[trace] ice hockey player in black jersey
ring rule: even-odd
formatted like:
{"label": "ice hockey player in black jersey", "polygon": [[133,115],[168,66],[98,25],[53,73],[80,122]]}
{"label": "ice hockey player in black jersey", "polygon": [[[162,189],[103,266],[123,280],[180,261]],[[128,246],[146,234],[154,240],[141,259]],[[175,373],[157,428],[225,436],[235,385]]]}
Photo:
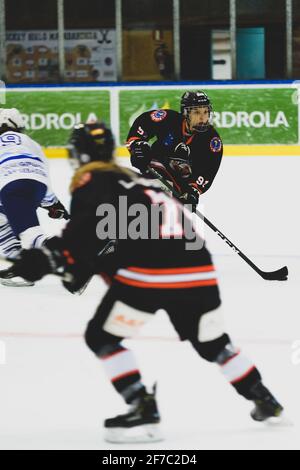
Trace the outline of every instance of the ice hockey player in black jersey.
{"label": "ice hockey player in black jersey", "polygon": [[[281,406],[262,382],[261,375],[251,360],[233,345],[223,325],[217,277],[211,256],[193,224],[191,213],[181,204],[164,193],[155,181],[140,178],[130,171],[117,165],[109,155],[100,152],[105,144],[106,130],[95,138],[86,126],[81,135],[95,151],[98,146],[102,161],[93,161],[80,167],[73,177],[72,184],[71,218],[61,237],[52,239],[40,250],[25,250],[14,266],[16,273],[31,281],[35,281],[50,273],[64,276],[64,285],[71,291],[77,290],[88,274],[101,273],[108,279],[109,287],[94,316],[89,322],[85,335],[86,344],[100,360],[114,388],[131,408],[127,413],[105,420],[106,440],[113,442],[143,442],[161,439],[159,426],[160,418],[154,391],[147,391],[142,381],[140,371],[133,353],[123,345],[122,340],[136,335],[140,328],[149,321],[158,309],[165,309],[181,340],[188,340],[203,359],[218,365],[225,378],[241,396],[254,402],[255,406],[251,414],[254,420],[261,421],[280,416],[282,412]],[[115,250],[106,255],[100,255],[106,247],[108,241],[117,240]]]}
{"label": "ice hockey player in black jersey", "polygon": [[67,146],[69,154],[68,154],[71,165],[74,169],[78,169],[82,165],[96,161],[111,161],[114,149],[114,139],[111,130],[102,122],[94,120],[89,121],[76,125],[72,132]]}
{"label": "ice hockey player in black jersey", "polygon": [[[129,132],[127,139],[127,144],[131,157],[131,163],[143,173],[147,173],[147,168],[149,164],[176,185],[176,189],[182,194],[182,201],[196,205],[199,195],[207,191],[211,186],[220,166],[223,152],[223,146],[221,138],[212,124],[213,109],[208,95],[201,91],[186,91],[181,98],[181,113],[174,110],[161,109],[145,112],[136,119]],[[149,142],[153,138],[157,138],[151,146]]]}

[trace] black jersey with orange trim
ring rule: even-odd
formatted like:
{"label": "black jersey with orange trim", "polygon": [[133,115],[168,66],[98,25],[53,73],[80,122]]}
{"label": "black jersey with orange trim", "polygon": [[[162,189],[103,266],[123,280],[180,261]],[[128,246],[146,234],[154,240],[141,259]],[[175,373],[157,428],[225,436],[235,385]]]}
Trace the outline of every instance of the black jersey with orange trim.
{"label": "black jersey with orange trim", "polygon": [[[152,181],[142,179],[128,172],[110,170],[89,171],[85,173],[81,167],[81,176],[73,193],[71,205],[71,218],[63,233],[64,246],[78,264],[97,264],[97,272],[106,272],[113,276],[115,281],[125,285],[143,288],[170,289],[187,288],[217,285],[216,276],[210,255],[206,248],[197,229],[193,228],[193,221],[191,213],[177,201],[169,197]],[[98,258],[97,255],[104,247],[110,239],[118,239],[117,249],[114,254]],[[154,224],[157,219],[159,223],[158,227]],[[138,218],[143,211],[143,219]],[[159,204],[161,211],[157,212]],[[141,234],[139,239],[135,234]]]}
{"label": "black jersey with orange trim", "polygon": [[218,133],[214,127],[210,125],[206,132],[195,132],[191,134],[187,132],[185,120],[179,112],[172,110],[161,109],[143,113],[135,120],[128,134],[127,141],[127,146],[130,152],[130,145],[132,141],[139,140],[143,140],[148,141],[154,138],[157,138],[152,145],[153,155],[159,161],[168,167],[168,158],[172,156],[175,148],[181,141],[190,146],[190,160],[192,168],[192,174],[189,182],[191,183],[202,193],[208,190],[212,184],[220,165],[223,153],[223,143]]}

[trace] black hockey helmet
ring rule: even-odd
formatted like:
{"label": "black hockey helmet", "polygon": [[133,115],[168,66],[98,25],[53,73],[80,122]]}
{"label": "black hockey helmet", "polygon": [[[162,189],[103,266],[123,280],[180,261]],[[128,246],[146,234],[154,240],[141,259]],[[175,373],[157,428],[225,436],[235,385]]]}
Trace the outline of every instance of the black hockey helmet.
{"label": "black hockey helmet", "polygon": [[69,149],[69,157],[73,165],[77,167],[94,161],[112,161],[115,143],[111,130],[102,122],[94,121],[76,125],[73,130],[69,140],[68,151]]}
{"label": "black hockey helmet", "polygon": [[204,124],[199,124],[194,130],[199,132],[203,132],[207,130],[212,123],[212,119],[213,113],[212,104],[207,94],[202,91],[198,90],[199,91],[188,91],[183,94],[181,98],[181,112],[183,116],[184,116],[189,126],[190,120],[189,114],[191,109],[196,108],[203,107],[207,107],[209,112],[208,122]]}

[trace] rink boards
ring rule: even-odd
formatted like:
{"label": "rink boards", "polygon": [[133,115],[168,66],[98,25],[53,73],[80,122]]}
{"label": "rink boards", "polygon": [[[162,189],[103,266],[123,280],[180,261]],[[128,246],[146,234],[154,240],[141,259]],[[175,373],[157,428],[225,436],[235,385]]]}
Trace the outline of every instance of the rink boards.
{"label": "rink boards", "polygon": [[[292,156],[300,156],[300,145],[224,145],[224,156]],[[68,158],[68,153],[66,147],[45,147],[44,150],[45,153],[48,158]],[[129,155],[127,148],[121,146],[116,148],[115,155],[118,157],[128,157]]]}

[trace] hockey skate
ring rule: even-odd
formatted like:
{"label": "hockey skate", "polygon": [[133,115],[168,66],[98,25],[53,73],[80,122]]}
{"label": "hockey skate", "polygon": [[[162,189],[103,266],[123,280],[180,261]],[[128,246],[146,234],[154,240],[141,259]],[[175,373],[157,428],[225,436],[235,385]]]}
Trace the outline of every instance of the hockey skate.
{"label": "hockey skate", "polygon": [[110,419],[106,419],[104,423],[105,431],[105,440],[114,443],[144,443],[161,441],[163,438],[161,434],[159,425],[160,421],[160,416],[158,411],[154,393],[145,392],[145,394],[134,401],[128,413],[120,415]]}
{"label": "hockey skate", "polygon": [[253,420],[261,422],[266,422],[281,423],[282,421],[283,408],[275,398],[270,392],[262,383],[263,382],[258,382],[252,389],[251,391],[254,397],[255,408],[251,412],[251,416]]}
{"label": "hockey skate", "polygon": [[14,267],[10,267],[10,268],[2,270],[0,270],[0,284],[7,287],[27,287],[34,286],[34,283],[26,280],[20,277],[15,275],[13,268]]}

